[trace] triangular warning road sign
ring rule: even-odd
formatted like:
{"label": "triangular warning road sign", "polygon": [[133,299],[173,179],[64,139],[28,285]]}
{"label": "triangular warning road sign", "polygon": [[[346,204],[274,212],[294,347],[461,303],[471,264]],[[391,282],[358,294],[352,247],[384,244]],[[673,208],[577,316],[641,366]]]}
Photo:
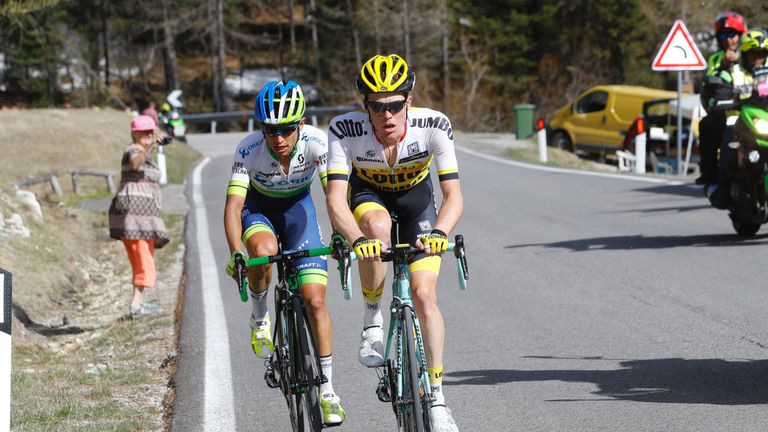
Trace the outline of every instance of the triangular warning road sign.
{"label": "triangular warning road sign", "polygon": [[706,63],[701,53],[682,20],[677,20],[672,27],[655,58],[652,65],[652,69],[657,71],[672,70],[697,70],[706,69]]}

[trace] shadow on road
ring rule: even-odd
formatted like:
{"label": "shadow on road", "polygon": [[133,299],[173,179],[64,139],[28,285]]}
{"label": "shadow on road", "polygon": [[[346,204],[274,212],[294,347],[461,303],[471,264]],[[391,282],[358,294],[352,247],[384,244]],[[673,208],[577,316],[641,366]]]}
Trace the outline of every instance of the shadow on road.
{"label": "shadow on road", "polygon": [[767,243],[768,233],[749,238],[741,238],[735,234],[696,235],[690,236],[650,236],[638,235],[603,237],[562,241],[550,243],[536,243],[505,246],[505,249],[513,249],[531,247],[540,247],[569,249],[574,252],[600,250],[662,249],[679,247],[700,246],[748,246],[763,245]]}
{"label": "shadow on road", "polygon": [[666,212],[685,213],[693,211],[713,209],[711,205],[707,204],[708,205],[688,206],[684,207],[676,206],[667,207],[651,208],[637,209],[621,210],[607,213],[611,214],[634,213],[640,213],[649,214]]}
{"label": "shadow on road", "polygon": [[642,192],[661,194],[673,195],[700,198],[706,202],[702,190],[702,186],[691,187],[687,185],[658,185],[656,186],[646,187],[635,189],[635,191]]}
{"label": "shadow on road", "polygon": [[[592,400],[624,400],[641,402],[731,405],[768,404],[768,360],[738,360],[665,358],[645,360],[629,360],[620,362],[621,370],[478,370],[447,373],[445,383],[449,385],[493,385],[519,382],[552,381],[594,383],[599,389],[591,393],[602,398],[556,399],[550,401],[562,402]],[[582,358],[586,361],[600,361],[600,358]]]}

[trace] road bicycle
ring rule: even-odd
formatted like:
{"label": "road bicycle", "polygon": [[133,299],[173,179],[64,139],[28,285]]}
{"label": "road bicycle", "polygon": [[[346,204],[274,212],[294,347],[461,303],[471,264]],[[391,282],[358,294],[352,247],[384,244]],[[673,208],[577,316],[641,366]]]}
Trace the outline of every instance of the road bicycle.
{"label": "road bicycle", "polygon": [[295,261],[300,258],[328,255],[332,252],[332,248],[325,247],[298,251],[287,251],[271,256],[252,258],[246,261],[239,256],[235,263],[238,287],[242,302],[248,302],[247,282],[242,276],[243,268],[275,263],[278,271],[278,281],[275,291],[275,314],[276,318],[273,331],[274,351],[270,359],[265,361],[266,370],[264,376],[267,386],[271,388],[280,388],[289,408],[293,431],[321,431],[324,427],[322,414],[319,402],[319,386],[328,381],[322,372],[311,325],[304,300],[300,292],[299,276]]}
{"label": "road bicycle", "polygon": [[[391,403],[398,422],[398,430],[408,432],[430,432],[429,412],[431,403],[434,399],[429,382],[422,333],[411,295],[408,261],[422,251],[408,244],[397,244],[397,216],[392,214],[392,248],[381,253],[381,260],[386,262],[393,261],[394,279],[392,284],[393,296],[390,308],[390,321],[387,340],[384,365],[376,370],[380,377],[376,392],[379,400],[386,403]],[[356,256],[339,238],[335,238],[332,245],[339,263],[342,287],[346,300],[351,298],[349,278],[349,269]],[[452,251],[457,260],[459,285],[461,289],[467,289],[468,273],[463,236],[455,235],[455,243],[448,244],[448,251]]]}

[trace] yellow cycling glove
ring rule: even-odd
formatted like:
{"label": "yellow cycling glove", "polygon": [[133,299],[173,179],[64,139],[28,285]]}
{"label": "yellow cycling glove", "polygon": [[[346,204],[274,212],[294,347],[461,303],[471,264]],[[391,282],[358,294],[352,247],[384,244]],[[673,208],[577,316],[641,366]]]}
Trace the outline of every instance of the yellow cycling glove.
{"label": "yellow cycling glove", "polygon": [[353,249],[356,255],[360,258],[381,255],[381,241],[378,239],[368,239],[363,236],[354,241],[353,245]]}
{"label": "yellow cycling glove", "polygon": [[237,255],[245,260],[244,254],[240,251],[236,251],[231,254],[231,255],[230,259],[226,266],[225,270],[228,276],[233,277],[234,277]]}
{"label": "yellow cycling glove", "polygon": [[425,249],[430,249],[432,252],[439,253],[443,252],[447,250],[448,242],[447,235],[442,231],[438,229],[433,229],[430,234],[422,235],[420,239]]}

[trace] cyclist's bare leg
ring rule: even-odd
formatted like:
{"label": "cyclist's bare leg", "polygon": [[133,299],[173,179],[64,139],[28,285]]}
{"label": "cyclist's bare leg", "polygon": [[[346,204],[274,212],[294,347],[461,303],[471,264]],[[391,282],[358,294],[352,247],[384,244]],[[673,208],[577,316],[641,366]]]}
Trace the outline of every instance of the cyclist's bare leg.
{"label": "cyclist's bare leg", "polygon": [[[366,319],[364,319],[364,326],[378,325],[382,327],[383,321],[378,304],[382,294],[387,270],[387,266],[380,261],[370,262],[359,260],[359,269],[362,289],[368,290],[366,297]],[[380,239],[383,243],[388,244],[389,242],[391,226],[391,220],[390,216],[386,211],[373,209],[366,212],[360,217],[358,224],[361,230],[367,238],[375,238]],[[376,309],[371,311],[371,309],[375,303]]]}
{"label": "cyclist's bare leg", "polygon": [[416,271],[411,274],[412,293],[414,300],[415,308],[418,315],[422,331],[427,359],[427,366],[430,368],[441,366],[443,361],[444,339],[444,324],[442,316],[437,304],[436,286],[437,284],[437,274],[429,271]]}
{"label": "cyclist's bare leg", "polygon": [[301,286],[301,292],[307,306],[318,353],[322,358],[332,354],[332,340],[333,336],[332,325],[326,302],[326,286],[321,284],[313,283],[311,284],[305,284]]}
{"label": "cyclist's bare leg", "polygon": [[[246,248],[250,258],[268,256],[274,255],[278,253],[278,245],[275,235],[267,231],[261,231],[253,234],[247,239]],[[272,274],[272,264],[254,267],[249,269],[248,276],[249,288],[254,293],[262,293],[268,289]]]}

